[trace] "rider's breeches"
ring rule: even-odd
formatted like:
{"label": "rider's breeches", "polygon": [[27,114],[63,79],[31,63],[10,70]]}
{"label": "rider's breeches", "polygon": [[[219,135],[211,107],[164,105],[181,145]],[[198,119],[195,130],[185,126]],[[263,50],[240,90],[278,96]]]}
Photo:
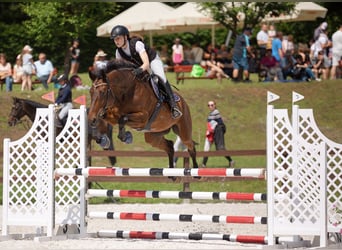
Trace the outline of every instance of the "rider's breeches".
{"label": "rider's breeches", "polygon": [[71,102],[66,103],[61,104],[59,104],[63,106],[62,107],[58,115],[59,119],[62,120],[68,115],[68,111],[73,108],[73,106]]}
{"label": "rider's breeches", "polygon": [[164,71],[164,67],[162,62],[159,56],[157,55],[155,59],[150,62],[150,65],[152,72],[156,75],[160,76],[164,84],[167,81],[166,76]]}

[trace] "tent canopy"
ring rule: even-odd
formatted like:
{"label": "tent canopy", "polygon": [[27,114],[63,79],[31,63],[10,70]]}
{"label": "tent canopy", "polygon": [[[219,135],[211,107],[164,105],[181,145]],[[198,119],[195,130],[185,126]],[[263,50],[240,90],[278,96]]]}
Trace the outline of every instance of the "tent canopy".
{"label": "tent canopy", "polygon": [[162,29],[159,23],[160,18],[173,10],[173,8],[163,3],[157,2],[139,2],[113,18],[101,25],[97,29],[97,37],[109,37],[112,29],[116,25],[123,25],[127,27],[131,32],[138,32],[144,34],[150,34],[154,31],[161,31]]}
{"label": "tent canopy", "polygon": [[307,21],[313,21],[317,19],[318,18],[325,18],[327,11],[327,9],[313,2],[298,2],[295,7],[294,11],[291,14],[287,15],[281,15],[278,17],[272,17],[270,16],[265,18],[264,21],[269,22],[286,22]]}

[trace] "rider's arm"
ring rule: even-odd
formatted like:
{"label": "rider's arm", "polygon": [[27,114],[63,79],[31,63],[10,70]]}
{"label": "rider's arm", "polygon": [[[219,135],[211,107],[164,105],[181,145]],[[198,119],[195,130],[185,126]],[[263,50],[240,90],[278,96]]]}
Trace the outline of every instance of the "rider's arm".
{"label": "rider's arm", "polygon": [[147,52],[146,51],[144,43],[140,41],[139,40],[136,44],[136,51],[138,52],[143,63],[140,67],[145,71],[149,70],[150,66],[150,64]]}

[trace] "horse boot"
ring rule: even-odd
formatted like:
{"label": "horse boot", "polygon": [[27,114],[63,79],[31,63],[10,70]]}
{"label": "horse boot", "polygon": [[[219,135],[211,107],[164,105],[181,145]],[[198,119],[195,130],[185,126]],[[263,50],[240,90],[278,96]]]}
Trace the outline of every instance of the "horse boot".
{"label": "horse boot", "polygon": [[174,97],[173,92],[170,85],[168,81],[166,81],[164,85],[165,87],[166,94],[167,94],[169,98],[168,101],[171,108],[171,110],[172,118],[175,119],[180,118],[178,117],[182,116],[182,113],[177,106]]}

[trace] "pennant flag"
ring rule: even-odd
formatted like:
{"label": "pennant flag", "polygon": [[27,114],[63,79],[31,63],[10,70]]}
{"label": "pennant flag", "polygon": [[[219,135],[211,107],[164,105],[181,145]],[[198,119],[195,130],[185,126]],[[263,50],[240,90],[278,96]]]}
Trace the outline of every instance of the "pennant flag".
{"label": "pennant flag", "polygon": [[292,103],[295,103],[296,102],[304,99],[304,96],[300,94],[293,91],[292,94]]}
{"label": "pennant flag", "polygon": [[50,91],[52,92],[47,93],[42,96],[41,97],[41,98],[49,101],[53,103],[55,102],[55,100],[54,91]]}
{"label": "pennant flag", "polygon": [[81,105],[86,105],[86,97],[87,96],[83,95],[81,96],[80,96],[74,99],[73,102],[77,103]]}
{"label": "pennant flag", "polygon": [[277,95],[269,91],[267,91],[267,103],[269,103],[279,99],[280,97]]}

